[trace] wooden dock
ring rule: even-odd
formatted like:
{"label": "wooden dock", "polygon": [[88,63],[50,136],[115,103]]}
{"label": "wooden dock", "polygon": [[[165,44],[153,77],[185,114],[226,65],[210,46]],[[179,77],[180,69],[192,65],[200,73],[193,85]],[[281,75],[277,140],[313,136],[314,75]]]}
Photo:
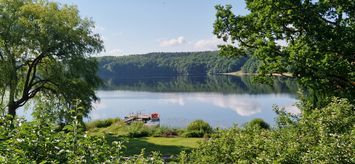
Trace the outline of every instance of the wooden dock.
{"label": "wooden dock", "polygon": [[137,113],[135,114],[131,114],[125,117],[124,116],[124,121],[126,124],[130,124],[134,122],[142,122],[146,124],[144,125],[151,126],[155,126],[160,125],[160,118],[158,113],[146,114]]}

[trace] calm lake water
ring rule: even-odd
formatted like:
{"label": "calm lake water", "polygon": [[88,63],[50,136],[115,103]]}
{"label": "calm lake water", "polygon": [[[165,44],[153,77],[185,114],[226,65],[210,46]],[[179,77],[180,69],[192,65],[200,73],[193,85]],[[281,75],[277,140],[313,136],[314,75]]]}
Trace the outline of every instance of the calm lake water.
{"label": "calm lake water", "polygon": [[197,119],[202,119],[210,123],[212,126],[224,128],[233,126],[233,124],[241,125],[255,118],[261,118],[271,124],[274,124],[275,113],[272,106],[277,105],[283,107],[288,111],[294,113],[299,113],[294,104],[297,100],[295,94],[297,90],[296,83],[293,81],[285,79],[273,79],[273,86],[263,85],[259,85],[252,83],[252,77],[214,76],[197,77],[181,76],[179,77],[155,77],[135,79],[111,79],[106,82],[106,86],[98,91],[97,94],[101,100],[94,104],[95,108],[90,114],[91,120],[118,117],[122,118],[128,114],[137,112],[146,113],[158,112],[161,117],[161,126],[184,127],[190,122]]}
{"label": "calm lake water", "polygon": [[[185,127],[190,122],[197,119],[201,119],[210,123],[214,127],[218,127],[225,128],[230,127],[234,124],[242,125],[247,122],[255,118],[262,118],[271,125],[275,125],[274,118],[277,116],[273,110],[273,105],[277,105],[283,107],[288,111],[292,113],[299,113],[298,109],[295,107],[297,86],[295,82],[289,79],[285,79],[275,78],[271,83],[274,85],[262,85],[253,83],[253,78],[248,76],[241,77],[227,76],[179,76],[177,77],[159,77],[119,79],[110,79],[106,81],[106,86],[96,92],[101,101],[93,104],[95,108],[90,114],[90,118],[86,121],[92,120],[118,117],[122,118],[127,115],[139,112],[147,114],[158,112],[161,118],[161,126],[178,127]],[[21,110],[18,114],[26,117],[31,120],[30,111],[25,112]]]}

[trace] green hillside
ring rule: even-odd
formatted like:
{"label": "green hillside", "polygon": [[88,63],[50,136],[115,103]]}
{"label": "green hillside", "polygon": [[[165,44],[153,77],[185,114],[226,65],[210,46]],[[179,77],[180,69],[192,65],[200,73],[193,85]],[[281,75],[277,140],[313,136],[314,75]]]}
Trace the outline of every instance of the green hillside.
{"label": "green hillside", "polygon": [[130,78],[134,77],[151,76],[183,75],[202,75],[223,73],[236,71],[241,69],[241,68],[247,60],[247,57],[242,57],[237,59],[233,58],[233,59],[225,57],[218,55],[218,51],[210,51],[208,52],[190,52],[168,53],[152,53],[141,55],[135,55],[115,57],[111,56],[98,58],[99,66],[99,76],[105,79],[113,77]]}

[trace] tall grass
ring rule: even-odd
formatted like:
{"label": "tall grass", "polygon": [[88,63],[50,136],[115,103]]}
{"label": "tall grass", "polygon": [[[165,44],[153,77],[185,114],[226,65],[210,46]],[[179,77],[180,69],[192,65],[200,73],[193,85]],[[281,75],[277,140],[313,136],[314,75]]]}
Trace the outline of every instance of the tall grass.
{"label": "tall grass", "polygon": [[121,121],[121,119],[119,118],[108,118],[110,119],[98,120],[92,121],[85,124],[86,125],[86,129],[88,130],[96,128],[103,128],[108,127],[117,122]]}

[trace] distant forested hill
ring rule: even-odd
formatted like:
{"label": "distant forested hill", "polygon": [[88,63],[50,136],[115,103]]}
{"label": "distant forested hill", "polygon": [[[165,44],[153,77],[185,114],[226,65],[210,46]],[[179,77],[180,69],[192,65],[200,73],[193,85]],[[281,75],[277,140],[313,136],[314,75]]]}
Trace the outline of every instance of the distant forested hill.
{"label": "distant forested hill", "polygon": [[104,78],[119,77],[123,78],[126,77],[128,78],[146,76],[156,76],[179,75],[202,75],[224,73],[228,72],[237,71],[241,69],[241,68],[248,59],[247,57],[242,57],[238,59],[233,58],[229,58],[218,55],[218,51],[213,51],[209,52],[191,52],[169,53],[151,53],[143,55],[135,55],[116,57],[108,56],[110,57],[102,57],[98,58],[99,66],[99,73],[100,77]]}

